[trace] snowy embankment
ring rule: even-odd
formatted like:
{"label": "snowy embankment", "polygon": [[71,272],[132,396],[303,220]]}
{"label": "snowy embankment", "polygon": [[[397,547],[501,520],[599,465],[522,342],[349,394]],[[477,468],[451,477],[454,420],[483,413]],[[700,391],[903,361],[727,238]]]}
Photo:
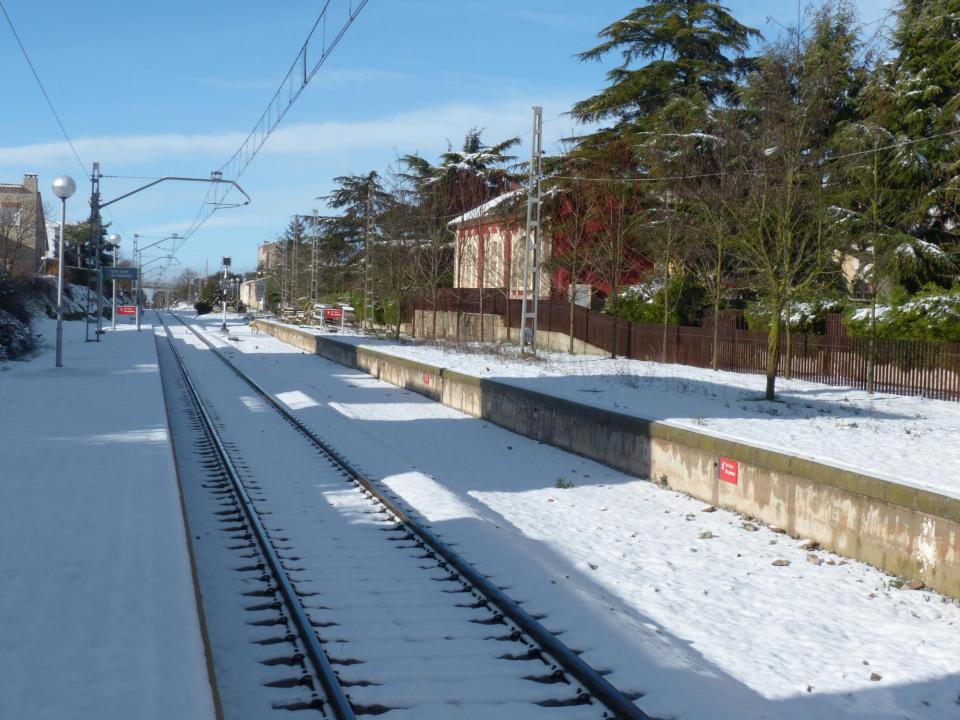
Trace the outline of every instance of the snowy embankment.
{"label": "snowy embankment", "polygon": [[[371,477],[379,479],[426,519],[437,532],[532,613],[544,614],[546,625],[596,667],[613,670],[608,678],[621,688],[646,692],[637,704],[654,717],[722,720],[841,718],[944,720],[957,717],[960,697],[960,605],[933,592],[898,589],[895,579],[862,563],[842,559],[734,514],[512,433],[356,371],[304,353],[272,337],[239,325],[230,326],[232,341],[213,331],[207,336],[262,385]],[[198,324],[215,330],[219,321],[200,318]],[[486,362],[481,356],[466,356],[463,361]]]}
{"label": "snowy embankment", "polygon": [[778,402],[763,401],[763,376],[709,370],[689,366],[620,359],[608,359],[543,352],[534,360],[519,358],[514,346],[501,346],[496,350],[476,345],[461,347],[420,344],[403,344],[358,337],[341,337],[343,341],[479,377],[493,379],[587,405],[660,422],[788,454],[960,499],[960,403],[878,393],[871,396],[862,391],[795,380],[778,380]]}
{"label": "snowy embankment", "polygon": [[[35,276],[26,280],[13,280],[8,276],[0,276],[0,294],[7,308],[0,307],[0,361],[27,357],[35,349],[37,332],[34,328],[37,319],[44,318],[56,319],[57,313],[57,279],[48,275]],[[91,312],[96,304],[95,296],[90,293],[87,287],[65,283],[63,297],[63,313],[66,320],[82,319],[86,315],[88,303],[92,303]],[[101,296],[101,311],[109,309],[110,303]]]}
{"label": "snowy embankment", "polygon": [[0,472],[0,687],[0,718],[130,719],[212,718],[214,713],[200,632],[176,478],[168,437],[153,334],[149,327],[139,334],[129,326],[106,334],[99,343],[85,343],[83,322],[64,323],[64,368],[54,368],[55,321],[35,318],[32,331],[40,334],[41,353],[28,362],[8,362],[0,367],[0,434],[3,450]]}

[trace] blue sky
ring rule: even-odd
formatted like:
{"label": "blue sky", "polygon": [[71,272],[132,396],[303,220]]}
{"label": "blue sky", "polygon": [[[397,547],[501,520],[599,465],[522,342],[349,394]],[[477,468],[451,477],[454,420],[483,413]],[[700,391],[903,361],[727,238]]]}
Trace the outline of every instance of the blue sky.
{"label": "blue sky", "polygon": [[[580,63],[573,55],[594,45],[596,32],[637,5],[634,0],[370,0],[358,20],[240,180],[254,202],[247,207],[217,212],[177,253],[183,267],[217,266],[220,255],[232,255],[237,270],[254,269],[257,244],[280,233],[292,214],[325,209],[315,198],[329,190],[333,176],[385,168],[399,155],[417,152],[431,159],[476,125],[490,141],[529,133],[531,105],[543,105],[547,146],[574,129],[562,113],[604,85],[604,73],[614,63]],[[125,0],[3,0],[85,164],[99,160],[103,174],[139,176],[204,176],[224,163],[254,125],[299,49],[323,3],[319,0],[287,0],[274,4],[244,0],[168,0],[158,4]],[[0,61],[5,111],[0,114],[0,182],[17,182],[24,173],[38,173],[46,201],[52,177],[65,172],[77,180],[78,192],[68,204],[68,219],[81,219],[88,211],[89,184],[63,140],[7,27],[0,20]],[[202,185],[164,185],[118,203],[111,210],[115,229],[129,242],[134,233],[159,238],[187,228],[205,195]],[[787,24],[796,18],[796,0],[728,0],[727,5],[740,20],[773,37],[779,30],[768,18]],[[885,15],[895,0],[858,0],[862,20],[869,23]],[[101,185],[105,200],[124,193],[142,182],[108,178]]]}

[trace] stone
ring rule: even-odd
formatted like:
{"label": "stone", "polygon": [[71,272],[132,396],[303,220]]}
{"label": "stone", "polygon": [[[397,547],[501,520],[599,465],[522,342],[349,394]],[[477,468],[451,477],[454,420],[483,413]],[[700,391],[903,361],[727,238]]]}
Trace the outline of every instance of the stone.
{"label": "stone", "polygon": [[808,562],[819,566],[823,564],[823,560],[816,555],[812,553],[808,553],[806,557]]}
{"label": "stone", "polygon": [[820,543],[814,540],[807,540],[800,545],[801,549],[810,551],[811,550],[815,550],[820,547]]}
{"label": "stone", "polygon": [[905,588],[911,590],[921,590],[926,587],[924,582],[919,580],[914,580],[909,582],[904,585]]}
{"label": "stone", "polygon": [[879,674],[875,672],[874,672],[870,674],[870,680],[876,682],[882,680],[882,676]]}
{"label": "stone", "polygon": [[771,525],[769,528],[771,531],[777,534],[786,534],[786,530],[782,528],[775,526]]}
{"label": "stone", "polygon": [[713,533],[710,531],[704,531],[699,534],[699,539],[710,539],[714,537]]}
{"label": "stone", "polygon": [[791,561],[783,559],[778,559],[772,562],[772,566],[782,567],[789,566]]}
{"label": "stone", "polygon": [[742,528],[750,532],[754,532],[758,531],[758,527],[752,523],[748,522],[742,522]]}
{"label": "stone", "polygon": [[709,505],[705,507],[700,510],[703,512],[711,513],[716,511],[717,509],[714,505]]}

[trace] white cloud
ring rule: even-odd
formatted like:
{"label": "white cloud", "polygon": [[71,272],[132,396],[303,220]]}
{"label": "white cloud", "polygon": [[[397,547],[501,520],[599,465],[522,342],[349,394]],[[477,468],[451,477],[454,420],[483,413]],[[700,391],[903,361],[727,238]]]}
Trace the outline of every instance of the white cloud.
{"label": "white cloud", "polygon": [[[431,154],[444,147],[448,138],[454,144],[459,143],[466,131],[475,126],[484,128],[490,140],[517,135],[525,136],[528,131],[532,103],[513,101],[502,105],[457,104],[402,113],[378,119],[355,122],[335,121],[296,124],[278,129],[267,141],[262,151],[264,155],[296,157],[311,155],[341,154],[361,150],[384,149],[402,154],[416,152]],[[175,157],[210,158],[212,167],[218,165],[236,149],[247,136],[242,131],[216,134],[167,134],[89,138],[78,138],[74,143],[81,157],[98,160],[106,166],[122,166]],[[0,166],[47,168],[70,160],[71,153],[65,142],[52,142],[0,148]],[[549,118],[566,111],[570,102],[556,101],[545,105],[545,116]]]}

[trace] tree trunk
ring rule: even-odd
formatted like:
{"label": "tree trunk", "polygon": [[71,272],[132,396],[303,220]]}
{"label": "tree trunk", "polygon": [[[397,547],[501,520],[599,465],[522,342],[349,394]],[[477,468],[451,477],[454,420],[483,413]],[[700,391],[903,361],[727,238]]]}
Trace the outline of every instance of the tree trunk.
{"label": "tree trunk", "polygon": [[784,322],[785,342],[785,362],[784,375],[786,379],[792,379],[792,333],[790,319],[791,321],[791,305],[789,301],[785,304],[785,318]]}
{"label": "tree trunk", "polygon": [[665,285],[664,292],[664,310],[662,320],[662,338],[661,359],[661,363],[667,363],[667,341],[668,335],[667,333],[669,314],[668,292]]}
{"label": "tree trunk", "polygon": [[713,327],[712,350],[711,367],[715,372],[718,368],[719,340],[719,307],[720,303],[718,295],[715,295],[713,303]]}
{"label": "tree trunk", "polygon": [[[574,354],[574,334],[575,312],[575,304],[572,297],[569,302],[568,343],[568,351],[570,354]],[[574,298],[575,296],[575,289],[574,291]]]}
{"label": "tree trunk", "polygon": [[874,390],[876,355],[876,316],[877,296],[876,287],[871,294],[870,317],[870,331],[868,341],[867,363],[866,370],[866,390],[868,394],[873,394]]}
{"label": "tree trunk", "polygon": [[779,361],[780,341],[780,324],[779,320],[782,310],[781,302],[777,301],[772,308],[771,319],[768,337],[766,372],[766,382],[765,399],[771,401],[775,399],[775,385]]}

